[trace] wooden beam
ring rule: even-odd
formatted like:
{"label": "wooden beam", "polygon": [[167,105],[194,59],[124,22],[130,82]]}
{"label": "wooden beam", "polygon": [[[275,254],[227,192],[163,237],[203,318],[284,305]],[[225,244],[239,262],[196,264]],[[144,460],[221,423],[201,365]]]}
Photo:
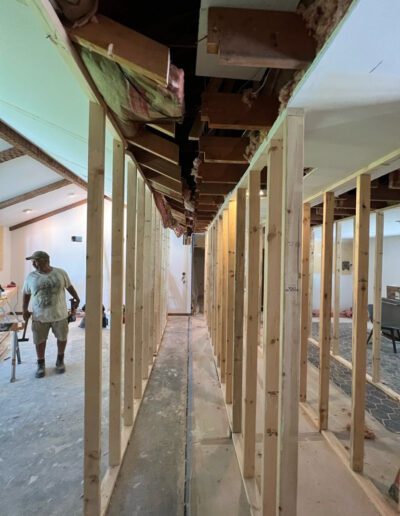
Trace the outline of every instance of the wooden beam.
{"label": "wooden beam", "polygon": [[196,115],[196,116],[191,129],[189,133],[189,135],[188,139],[191,141],[198,141],[203,132],[205,123],[201,121],[200,112]]}
{"label": "wooden beam", "polygon": [[121,413],[122,391],[122,346],[123,324],[123,272],[124,258],[123,254],[124,242],[124,207],[125,177],[124,149],[120,141],[113,140],[113,172],[112,199],[112,232],[111,255],[111,313],[110,336],[110,364],[109,387],[109,437],[108,441],[109,451],[109,467],[120,465],[121,460]]}
{"label": "wooden beam", "polygon": [[141,166],[146,167],[167,177],[176,181],[181,182],[181,170],[180,166],[174,164],[164,159],[159,157],[154,154],[147,152],[143,150],[135,149],[134,156],[137,161]]}
{"label": "wooden beam", "polygon": [[143,127],[136,135],[128,140],[129,143],[137,147],[149,152],[174,164],[179,165],[179,146],[176,144],[150,131]]}
{"label": "wooden beam", "polygon": [[163,186],[169,190],[171,190],[178,194],[182,194],[182,185],[181,183],[167,177],[163,175],[146,168],[147,167],[143,167],[142,170],[145,177],[147,179],[153,183],[159,184],[159,185]]}
{"label": "wooden beam", "polygon": [[264,297],[263,351],[264,358],[263,363],[264,397],[263,403],[264,409],[263,436],[262,469],[261,473],[262,515],[277,515],[277,498],[276,494],[278,474],[278,455],[279,395],[279,375],[280,353],[279,343],[280,335],[280,310],[281,284],[282,212],[281,203],[274,200],[282,199],[283,185],[283,141],[273,139],[268,156],[268,166],[269,170],[267,192],[268,199],[267,208],[267,224],[265,234],[264,285],[263,293]]}
{"label": "wooden beam", "polygon": [[296,514],[297,506],[298,442],[298,427],[300,347],[298,343],[301,330],[300,262],[302,198],[304,159],[304,117],[302,111],[288,109],[284,127],[284,183],[282,199],[282,212],[283,216],[282,229],[281,299],[280,354],[281,358],[278,445],[278,468],[279,474],[277,488],[278,504],[281,516],[291,516]]}
{"label": "wooden beam", "polygon": [[242,165],[235,165],[223,163],[203,163],[203,162],[199,165],[198,172],[203,181],[207,182],[226,183],[237,184],[245,172],[248,166]]}
{"label": "wooden beam", "polygon": [[137,193],[137,229],[136,252],[136,271],[135,275],[136,279],[135,300],[135,336],[134,359],[134,398],[139,400],[142,396],[142,374],[143,320],[144,303],[143,290],[144,279],[143,276],[144,250],[144,235],[145,213],[145,182],[140,178],[138,178]]}
{"label": "wooden beam", "polygon": [[71,184],[70,181],[64,179],[50,184],[16,196],[0,202],[0,210],[26,201],[36,197],[56,190],[64,187]]}
{"label": "wooden beam", "polygon": [[167,87],[169,72],[170,61],[169,48],[137,32],[106,17],[97,13],[95,19],[84,25],[71,29],[68,34],[74,42],[85,48],[117,63],[125,69],[149,78],[162,85]]}
{"label": "wooden beam", "polygon": [[1,151],[0,152],[0,163],[4,163],[20,157],[24,155],[24,151],[16,147],[12,147]]}
{"label": "wooden beam", "polygon": [[234,184],[218,183],[214,183],[202,182],[198,187],[200,196],[211,194],[212,195],[225,195],[229,193],[234,188]]}
{"label": "wooden beam", "polygon": [[204,204],[214,203],[218,205],[221,205],[224,201],[224,197],[223,195],[213,194],[208,194],[200,192],[199,193],[199,198],[198,203],[201,204],[206,203]]}
{"label": "wooden beam", "polygon": [[370,175],[362,175],[357,178],[356,224],[355,239],[355,255],[353,275],[354,292],[353,315],[353,353],[352,386],[352,406],[350,448],[350,464],[353,471],[362,472],[364,460],[365,401],[366,367],[366,344],[367,326],[368,284],[369,238],[369,234],[371,179]]}
{"label": "wooden beam", "polygon": [[147,123],[146,125],[172,138],[175,138],[175,134],[176,126],[175,122],[166,122],[164,123],[161,122],[157,123]]}
{"label": "wooden beam", "polygon": [[341,272],[341,247],[342,243],[341,238],[341,225],[339,221],[334,224],[336,229],[335,234],[334,278],[334,295],[333,318],[333,334],[331,340],[331,348],[334,355],[339,355],[340,331],[340,294]]}
{"label": "wooden beam", "polygon": [[298,13],[250,9],[241,9],[217,7],[209,7],[208,12],[207,52],[218,54],[220,63],[224,64],[262,68],[301,69],[311,63],[315,56],[316,46],[315,40],[309,34],[303,18]]}
{"label": "wooden beam", "polygon": [[216,329],[215,352],[218,368],[221,364],[221,351],[223,319],[222,307],[223,289],[222,275],[223,267],[223,221],[222,214],[219,214],[217,221],[217,260],[216,264],[217,268],[216,277],[216,309],[217,313],[216,320]]}
{"label": "wooden beam", "polygon": [[40,221],[56,215],[63,212],[68,211],[75,208],[87,203],[86,199],[82,200],[57,209],[52,211],[28,220],[10,227],[8,231],[13,231],[21,228],[26,226]]}
{"label": "wooden beam", "polygon": [[103,264],[104,188],[105,128],[105,113],[102,107],[96,103],[90,101],[89,118],[88,180],[87,227],[86,277],[85,345],[84,416],[84,515],[89,516],[101,513],[101,430],[102,396],[102,309],[103,282],[102,280]]}
{"label": "wooden beam", "polygon": [[250,170],[248,184],[248,198],[246,224],[247,244],[246,276],[247,280],[245,302],[245,310],[247,321],[245,329],[245,339],[246,349],[245,358],[244,391],[243,444],[243,478],[254,478],[255,472],[256,412],[257,376],[257,354],[259,337],[260,307],[259,277],[260,239],[260,198],[259,194],[260,186],[260,170]]}
{"label": "wooden beam", "polygon": [[[226,294],[228,290],[228,257],[229,235],[229,230],[228,226],[229,220],[229,213],[227,208],[225,208],[222,213],[222,272],[221,289],[222,293],[221,300],[222,325],[221,348],[221,359],[220,363],[221,381],[222,385],[226,383],[226,361],[227,339],[227,315],[228,307]],[[207,217],[211,220],[211,217]]]}
{"label": "wooden beam", "polygon": [[232,137],[210,136],[201,136],[199,139],[199,151],[204,153],[204,163],[217,163],[240,164],[247,164],[248,160],[244,157],[246,149],[249,144],[249,138],[245,137]]}
{"label": "wooden beam", "polygon": [[279,105],[277,99],[267,96],[260,96],[250,105],[246,104],[242,99],[242,95],[234,93],[209,93],[205,92],[202,96],[201,116],[201,120],[208,123],[209,128],[218,129],[223,129],[264,130],[271,127],[278,115]]}
{"label": "wooden beam", "polygon": [[235,260],[234,269],[235,273],[234,294],[234,328],[233,341],[234,345],[233,350],[233,383],[232,406],[232,432],[235,433],[241,432],[242,426],[242,389],[243,367],[243,347],[244,313],[244,288],[245,236],[246,193],[246,189],[239,188],[236,192],[236,215],[235,226],[236,230],[235,235]]}
{"label": "wooden beam", "polygon": [[127,223],[126,232],[126,245],[125,250],[126,254],[125,281],[125,334],[124,357],[124,420],[125,426],[133,425],[134,417],[134,368],[135,358],[134,354],[135,344],[135,297],[136,275],[135,267],[136,253],[136,233],[137,229],[136,224],[137,217],[136,213],[137,203],[137,170],[136,165],[132,162],[128,160],[127,181],[127,200],[126,219]]}
{"label": "wooden beam", "polygon": [[310,223],[310,217],[311,209],[309,203],[303,203],[302,245],[301,278],[301,292],[302,296],[301,311],[301,340],[300,363],[300,401],[306,401],[307,397],[307,375],[308,353],[308,340],[310,335],[309,298],[310,264],[310,234],[311,230]]}
{"label": "wooden beam", "polygon": [[400,190],[398,189],[393,189],[381,187],[374,189],[371,190],[371,200],[374,201],[386,201],[384,202],[395,201],[400,202]]}
{"label": "wooden beam", "polygon": [[183,197],[182,198],[182,193],[178,193],[174,190],[172,190],[158,183],[152,182],[150,182],[152,189],[166,196],[174,199],[179,202],[182,201]]}
{"label": "wooden beam", "polygon": [[333,237],[334,207],[334,192],[326,192],[324,195],[324,209],[322,239],[321,262],[320,328],[319,337],[320,356],[319,379],[319,431],[327,430],[328,426],[329,402],[329,383],[330,361],[331,312],[332,286]]}
{"label": "wooden beam", "polygon": [[373,382],[380,382],[380,363],[381,341],[381,319],[382,297],[382,272],[383,250],[384,222],[384,212],[376,212],[376,225],[375,248],[374,279],[373,317],[373,329],[372,352],[372,378]]}
{"label": "wooden beam", "polygon": [[204,204],[201,203],[197,204],[196,209],[197,212],[205,212],[209,211],[210,212],[214,212],[218,211],[218,205],[216,204],[210,204],[206,203]]}
{"label": "wooden beam", "polygon": [[234,335],[234,310],[235,306],[234,302],[235,282],[235,248],[236,226],[236,211],[237,203],[236,198],[230,200],[228,210],[228,250],[227,291],[227,310],[226,359],[226,384],[225,397],[226,403],[231,404],[233,392],[232,384],[233,380],[233,357]]}
{"label": "wooden beam", "polygon": [[0,137],[21,150],[24,154],[29,156],[52,170],[62,177],[86,190],[87,188],[87,182],[52,158],[41,149],[32,143],[19,133],[0,120]]}
{"label": "wooden beam", "polygon": [[143,331],[142,354],[142,380],[147,379],[149,368],[151,343],[150,326],[150,318],[153,315],[149,313],[149,305],[151,289],[150,286],[150,281],[151,243],[151,225],[152,203],[152,195],[149,189],[145,188],[145,208],[144,231],[143,253],[144,259],[142,276],[147,279],[143,283]]}

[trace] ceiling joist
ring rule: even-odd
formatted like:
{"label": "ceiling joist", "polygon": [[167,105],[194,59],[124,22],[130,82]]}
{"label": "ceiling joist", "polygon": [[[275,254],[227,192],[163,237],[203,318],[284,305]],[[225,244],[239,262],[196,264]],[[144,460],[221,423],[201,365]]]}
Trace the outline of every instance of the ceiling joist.
{"label": "ceiling joist", "polygon": [[199,186],[199,190],[200,196],[211,194],[212,195],[227,195],[235,186],[234,184],[218,183],[206,183],[202,182]]}
{"label": "ceiling joist", "polygon": [[315,57],[316,45],[314,39],[309,35],[303,19],[298,13],[265,10],[210,7],[208,11],[208,22],[207,49],[208,53],[218,54],[220,64],[262,68],[301,69],[308,65]]}
{"label": "ceiling joist", "polygon": [[245,137],[229,137],[207,136],[201,136],[199,140],[199,151],[204,153],[204,162],[209,163],[247,164],[248,160],[244,157],[246,149],[249,144],[249,138]]}
{"label": "ceiling joist", "polygon": [[19,229],[23,227],[34,223],[48,218],[58,214],[72,209],[87,203],[88,200],[84,199],[60,208],[56,209],[52,211],[15,225],[10,227],[9,230],[12,231]]}
{"label": "ceiling joist", "polygon": [[24,152],[20,149],[16,147],[11,147],[11,148],[4,150],[0,152],[0,163],[4,163],[11,160],[15,159],[24,155]]}
{"label": "ceiling joist", "polygon": [[198,175],[203,179],[201,180],[205,182],[226,183],[237,184],[247,169],[247,165],[235,165],[215,163],[201,163],[198,168]]}
{"label": "ceiling joist", "polygon": [[144,167],[142,167],[142,171],[146,179],[158,185],[160,185],[177,194],[181,194],[182,190],[182,186],[180,182],[175,181],[165,176]]}
{"label": "ceiling joist", "polygon": [[56,190],[64,187],[72,183],[69,181],[65,179],[58,181],[23,194],[21,194],[0,202],[0,210],[26,201],[36,197]]}
{"label": "ceiling joist", "polygon": [[52,158],[41,149],[32,143],[20,134],[18,133],[2,121],[0,121],[0,137],[9,143],[20,149],[25,154],[38,161],[62,177],[86,190],[87,190],[87,183],[80,177]]}
{"label": "ceiling joist", "polygon": [[174,164],[179,165],[179,146],[175,143],[168,140],[143,128],[135,135],[135,136],[128,140],[133,146],[140,148],[164,159]]}
{"label": "ceiling joist", "polygon": [[134,156],[136,160],[140,165],[165,176],[180,183],[181,181],[181,169],[179,166],[172,163],[151,153],[139,149],[134,151]]}
{"label": "ceiling joist", "polygon": [[201,116],[201,120],[208,123],[208,127],[216,129],[263,130],[270,128],[273,124],[278,115],[279,108],[279,104],[278,100],[270,96],[261,96],[255,99],[249,104],[244,102],[242,95],[234,93],[210,93],[206,92],[202,94]]}
{"label": "ceiling joist", "polygon": [[169,48],[141,34],[102,15],[97,14],[96,19],[80,27],[73,28],[69,32],[70,38],[79,45],[114,61],[126,69],[149,78],[164,86],[168,84],[170,60]]}
{"label": "ceiling joist", "polygon": [[169,136],[170,137],[175,138],[175,134],[176,126],[175,122],[167,122],[163,123],[159,122],[160,123],[147,123],[146,125],[160,132]]}
{"label": "ceiling joist", "polygon": [[177,193],[175,189],[173,190],[160,184],[152,181],[154,180],[150,180],[151,186],[154,190],[162,194],[172,198],[178,201],[182,201],[182,196],[181,192]]}

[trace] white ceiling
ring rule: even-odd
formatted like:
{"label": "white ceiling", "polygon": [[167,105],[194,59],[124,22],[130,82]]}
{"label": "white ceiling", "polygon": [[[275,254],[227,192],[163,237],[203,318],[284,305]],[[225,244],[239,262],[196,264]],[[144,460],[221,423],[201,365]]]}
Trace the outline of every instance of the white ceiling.
{"label": "white ceiling", "polygon": [[9,143],[0,138],[0,152],[8,149],[12,147]]}
{"label": "white ceiling", "polygon": [[[89,107],[89,100],[70,68],[62,56],[63,51],[49,35],[47,30],[32,2],[9,0],[0,0],[0,39],[1,45],[0,62],[1,70],[0,93],[0,118],[71,170],[83,178],[87,179],[88,121]],[[112,137],[106,132],[106,192],[111,193]]]}
{"label": "white ceiling", "polygon": [[196,66],[196,75],[237,79],[260,80],[262,77],[265,69],[261,68],[245,67],[221,65],[218,61],[218,55],[207,53],[208,7],[224,7],[254,9],[263,9],[287,11],[294,11],[300,0],[202,0],[200,9],[198,39]]}
{"label": "white ceiling", "polygon": [[[9,227],[34,218],[60,208],[71,204],[81,200],[86,199],[87,195],[86,191],[74,185],[70,185],[34,198],[29,200],[9,207],[4,209],[0,210],[0,224]],[[24,213],[25,208],[32,210],[30,213]]]}
{"label": "white ceiling", "polygon": [[[47,185],[63,179],[61,177],[40,163],[27,156],[22,156],[17,158],[0,164],[0,182],[1,186],[0,193],[0,201],[2,201]],[[0,226],[2,222],[2,210],[0,210]]]}
{"label": "white ceiling", "polygon": [[[304,179],[304,195],[306,199],[326,189],[343,178],[400,147],[400,52],[400,32],[397,27],[400,16],[400,2],[396,0],[354,0],[352,7],[332,38],[313,64],[290,101],[288,106],[305,109],[305,166],[318,168]],[[382,168],[384,174],[398,167],[396,162],[392,167]]]}

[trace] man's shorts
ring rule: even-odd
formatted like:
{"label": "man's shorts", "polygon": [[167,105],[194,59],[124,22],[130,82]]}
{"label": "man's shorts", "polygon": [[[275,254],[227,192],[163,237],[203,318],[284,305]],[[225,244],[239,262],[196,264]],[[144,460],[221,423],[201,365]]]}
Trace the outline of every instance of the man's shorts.
{"label": "man's shorts", "polygon": [[47,340],[50,328],[51,328],[54,335],[58,340],[63,341],[67,341],[68,331],[68,319],[67,318],[57,321],[50,322],[32,321],[32,325],[33,341],[35,345],[37,345]]}

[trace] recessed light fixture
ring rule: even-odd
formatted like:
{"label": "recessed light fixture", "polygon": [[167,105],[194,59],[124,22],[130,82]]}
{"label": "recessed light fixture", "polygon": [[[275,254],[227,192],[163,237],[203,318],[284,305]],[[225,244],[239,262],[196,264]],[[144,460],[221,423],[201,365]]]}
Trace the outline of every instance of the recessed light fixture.
{"label": "recessed light fixture", "polygon": [[34,210],[30,209],[24,209],[23,212],[24,213],[28,214],[32,212]]}
{"label": "recessed light fixture", "polygon": [[264,190],[260,190],[259,193],[260,196],[262,196],[266,195],[266,192]]}
{"label": "recessed light fixture", "polygon": [[68,197],[75,197],[76,195],[77,194],[73,192],[69,192],[71,193],[68,193]]}

